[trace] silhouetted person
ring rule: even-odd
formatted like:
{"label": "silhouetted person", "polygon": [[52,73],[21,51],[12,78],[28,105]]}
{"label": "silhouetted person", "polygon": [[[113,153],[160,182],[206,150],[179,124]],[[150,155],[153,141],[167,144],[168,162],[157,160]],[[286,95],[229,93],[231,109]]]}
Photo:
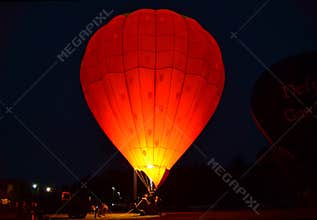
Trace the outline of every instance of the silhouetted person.
{"label": "silhouetted person", "polygon": [[97,214],[99,218],[99,205],[96,205],[95,207],[94,214],[94,218],[97,218]]}
{"label": "silhouetted person", "polygon": [[137,211],[142,215],[143,215],[147,214],[149,205],[150,203],[148,199],[148,194],[144,194],[144,195],[140,201],[136,206]]}

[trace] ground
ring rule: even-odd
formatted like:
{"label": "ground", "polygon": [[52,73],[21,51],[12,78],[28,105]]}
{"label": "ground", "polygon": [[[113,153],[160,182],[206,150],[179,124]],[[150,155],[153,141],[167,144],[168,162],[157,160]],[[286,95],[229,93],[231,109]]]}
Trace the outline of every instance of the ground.
{"label": "ground", "polygon": [[[136,219],[162,220],[202,220],[206,219],[219,220],[256,220],[289,220],[300,220],[317,219],[317,210],[311,209],[300,209],[296,210],[278,210],[260,211],[259,216],[253,212],[248,210],[240,211],[210,211],[205,213],[203,212],[171,212],[163,213],[162,216],[139,216],[135,214],[119,213],[112,213],[105,216],[97,219],[104,220],[110,220],[125,219],[129,220]],[[63,215],[59,215],[57,216],[47,216],[48,218],[54,219],[67,219],[67,216]],[[94,219],[94,215],[87,215],[86,220]]]}

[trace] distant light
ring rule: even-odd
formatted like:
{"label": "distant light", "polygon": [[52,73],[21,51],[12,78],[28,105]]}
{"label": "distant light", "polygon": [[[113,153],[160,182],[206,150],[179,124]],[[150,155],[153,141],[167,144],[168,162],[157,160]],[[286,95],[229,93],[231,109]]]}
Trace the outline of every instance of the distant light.
{"label": "distant light", "polygon": [[118,190],[117,194],[120,196],[120,192]]}
{"label": "distant light", "polygon": [[32,184],[32,188],[35,189],[39,186],[36,184]]}
{"label": "distant light", "polygon": [[4,205],[8,205],[10,202],[10,200],[6,198],[2,199],[0,199],[0,204]]}
{"label": "distant light", "polygon": [[52,190],[52,188],[50,187],[46,187],[46,192],[51,192]]}
{"label": "distant light", "polygon": [[149,164],[148,163],[147,168],[151,169],[155,167],[151,164]]}
{"label": "distant light", "polygon": [[112,187],[112,190],[115,190],[115,187]]}

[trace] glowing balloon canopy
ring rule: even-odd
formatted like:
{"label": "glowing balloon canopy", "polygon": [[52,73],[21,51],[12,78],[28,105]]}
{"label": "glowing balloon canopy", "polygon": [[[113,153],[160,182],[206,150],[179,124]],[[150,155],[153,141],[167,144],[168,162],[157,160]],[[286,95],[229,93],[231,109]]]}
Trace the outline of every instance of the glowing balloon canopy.
{"label": "glowing balloon canopy", "polygon": [[214,38],[194,20],[169,10],[158,10],[142,9],[132,13],[118,16],[102,27],[93,35],[88,44],[81,65],[81,82],[84,94],[89,107],[100,126],[112,142],[131,164],[135,170],[143,171],[157,187],[163,178],[201,132],[213,114],[219,102],[224,86],[224,69],[220,50]]}

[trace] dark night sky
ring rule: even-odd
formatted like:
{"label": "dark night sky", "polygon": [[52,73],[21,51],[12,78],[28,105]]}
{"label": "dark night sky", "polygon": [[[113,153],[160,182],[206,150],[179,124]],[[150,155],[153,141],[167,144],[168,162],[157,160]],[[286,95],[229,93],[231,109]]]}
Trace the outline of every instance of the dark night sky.
{"label": "dark night sky", "polygon": [[[256,154],[268,144],[253,122],[250,109],[250,94],[256,79],[264,70],[236,40],[230,39],[230,32],[237,30],[264,2],[260,0],[187,1],[112,0],[114,1],[86,2],[82,1],[58,2],[0,3],[0,23],[1,27],[0,44],[0,99],[9,106],[22,94],[57,60],[56,56],[101,10],[114,11],[111,17],[141,8],[167,8],[196,19],[215,37],[221,47],[226,71],[226,83],[222,100],[215,115],[196,142],[209,157],[213,157],[226,166],[236,156],[250,163],[255,160]],[[87,41],[65,62],[59,62],[12,110],[14,114],[6,114],[5,108],[1,107],[0,116],[5,116],[0,122],[0,177],[12,177],[48,183],[69,183],[75,180],[37,141],[15,118],[15,114],[24,124],[29,129],[77,175],[81,177],[91,174],[95,170],[114,153],[115,149],[100,129],[89,111],[82,94],[79,79],[79,66]],[[317,49],[317,31],[316,27],[317,17],[313,15],[316,4],[311,1],[280,0],[270,2],[242,31],[238,36],[268,67],[283,58],[303,52]],[[194,166],[208,162],[192,146],[178,162],[176,166]],[[128,164],[120,154],[108,164],[107,169],[130,169]]]}

